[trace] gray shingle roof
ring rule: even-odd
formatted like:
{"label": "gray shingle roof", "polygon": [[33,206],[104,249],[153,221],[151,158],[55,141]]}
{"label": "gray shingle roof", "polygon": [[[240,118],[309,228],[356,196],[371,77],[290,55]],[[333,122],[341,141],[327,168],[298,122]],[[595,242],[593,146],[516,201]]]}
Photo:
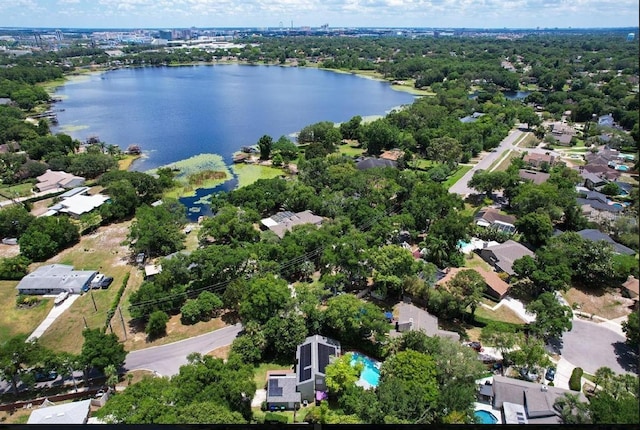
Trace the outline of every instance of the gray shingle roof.
{"label": "gray shingle roof", "polygon": [[296,391],[296,375],[292,373],[293,374],[281,375],[273,375],[269,378],[267,388],[267,403],[286,403],[295,402],[300,403],[301,399],[301,393]]}
{"label": "gray shingle roof", "polygon": [[616,253],[628,255],[634,255],[636,251],[616,242],[607,234],[603,233],[596,229],[585,229],[577,232],[582,238],[596,242],[600,241],[604,241],[612,245]]}
{"label": "gray shingle roof", "polygon": [[502,244],[491,246],[481,250],[481,255],[485,260],[489,259],[491,263],[495,265],[505,272],[511,275],[514,274],[512,266],[514,261],[526,255],[533,257],[534,253],[523,245],[512,240],[508,240]]}

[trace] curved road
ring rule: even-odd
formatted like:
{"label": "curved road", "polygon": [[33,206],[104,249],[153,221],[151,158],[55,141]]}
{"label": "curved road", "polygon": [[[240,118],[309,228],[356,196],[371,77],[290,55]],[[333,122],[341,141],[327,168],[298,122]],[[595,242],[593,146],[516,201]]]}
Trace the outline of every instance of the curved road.
{"label": "curved road", "polygon": [[230,345],[243,328],[239,323],[206,334],[165,345],[143,349],[131,352],[127,355],[124,366],[128,370],[149,370],[163,376],[171,376],[178,373],[180,366],[187,364],[187,356],[194,352],[205,354],[219,347]]}

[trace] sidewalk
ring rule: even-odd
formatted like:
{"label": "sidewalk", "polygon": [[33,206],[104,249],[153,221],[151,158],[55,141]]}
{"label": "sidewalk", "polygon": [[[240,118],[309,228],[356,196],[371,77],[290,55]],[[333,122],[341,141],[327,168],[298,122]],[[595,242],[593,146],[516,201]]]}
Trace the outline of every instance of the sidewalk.
{"label": "sidewalk", "polygon": [[64,311],[70,307],[73,303],[81,295],[71,294],[65,301],[59,305],[53,307],[47,316],[37,328],[33,332],[27,339],[27,341],[32,340],[38,338],[44,334],[44,333],[50,326]]}

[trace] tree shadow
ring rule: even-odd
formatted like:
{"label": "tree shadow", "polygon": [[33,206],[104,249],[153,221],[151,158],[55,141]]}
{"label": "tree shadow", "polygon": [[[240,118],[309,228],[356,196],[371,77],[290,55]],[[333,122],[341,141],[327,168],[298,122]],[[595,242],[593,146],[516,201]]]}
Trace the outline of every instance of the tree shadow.
{"label": "tree shadow", "polygon": [[563,340],[562,338],[552,338],[547,341],[546,347],[548,351],[554,354],[561,354],[564,345]]}
{"label": "tree shadow", "polygon": [[620,341],[613,343],[614,351],[617,357],[617,360],[624,370],[637,374],[639,370],[638,361],[639,358],[637,353],[624,342]]}

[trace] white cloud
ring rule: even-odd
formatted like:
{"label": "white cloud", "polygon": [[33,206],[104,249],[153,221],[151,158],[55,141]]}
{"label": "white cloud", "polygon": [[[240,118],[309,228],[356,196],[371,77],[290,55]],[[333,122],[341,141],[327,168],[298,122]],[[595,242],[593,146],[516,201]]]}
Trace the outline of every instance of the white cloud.
{"label": "white cloud", "polygon": [[0,0],[0,26],[35,26],[39,22],[62,27],[165,27],[199,26],[204,27],[241,26],[276,26],[278,22],[294,20],[296,25],[320,25],[328,22],[332,26],[400,26],[529,27],[571,27],[638,26],[638,0]]}

